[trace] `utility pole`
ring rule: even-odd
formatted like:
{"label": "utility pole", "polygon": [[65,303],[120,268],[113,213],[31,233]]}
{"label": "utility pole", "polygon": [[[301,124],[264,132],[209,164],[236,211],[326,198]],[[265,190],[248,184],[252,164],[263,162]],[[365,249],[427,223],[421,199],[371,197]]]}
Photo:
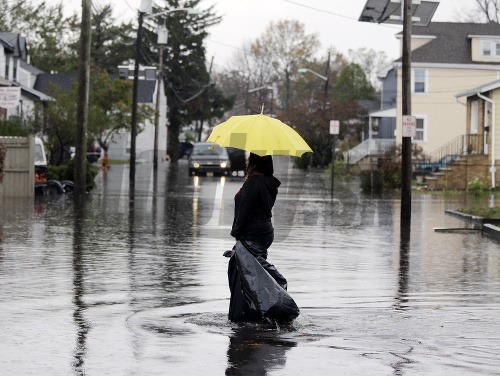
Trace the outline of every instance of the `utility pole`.
{"label": "utility pole", "polygon": [[209,103],[210,97],[210,93],[209,93],[211,85],[211,73],[213,64],[214,56],[212,56],[210,66],[208,72],[208,85],[205,90],[203,94],[202,101],[202,117],[200,121],[200,125],[198,130],[197,133],[197,142],[201,141],[201,137],[203,130],[203,128],[205,117],[208,121],[210,118],[210,114],[205,112],[206,110],[207,112],[210,107]]}
{"label": "utility pole", "polygon": [[328,101],[329,82],[330,74],[330,52],[329,50],[327,60],[325,76],[326,78],[324,86],[325,104],[325,108],[326,110],[326,105]]}
{"label": "utility pole", "polygon": [[153,168],[156,172],[158,165],[158,149],[159,127],[160,98],[161,98],[160,94],[163,87],[163,62],[164,48],[167,42],[168,34],[166,27],[158,28],[159,63],[157,78],[157,88],[155,109],[154,130],[154,147],[153,164]]}
{"label": "utility pole", "polygon": [[158,164],[158,149],[159,127],[159,116],[160,108],[159,110],[160,100],[161,96],[160,95],[161,91],[160,90],[163,84],[163,63],[164,45],[159,45],[159,64],[157,82],[157,90],[156,97],[154,127],[155,125],[154,134],[154,145],[153,166],[154,170],[157,170]]}
{"label": "utility pole", "polygon": [[[404,0],[403,21],[402,71],[402,115],[411,115],[411,48],[412,4],[413,0]],[[411,152],[412,143],[411,137],[406,137],[402,136],[402,171],[401,214],[401,232],[409,230],[411,223]]]}
{"label": "utility pole", "polygon": [[91,10],[92,0],[82,0],[82,20],[81,25],[80,48],[79,71],[78,81],[76,125],[76,131],[74,183],[74,190],[75,198],[82,198],[86,191],[86,137],[88,118],[89,88],[90,74],[90,56],[91,34]]}
{"label": "utility pole", "polygon": [[131,121],[131,131],[130,154],[129,188],[129,192],[133,192],[135,189],[135,181],[136,159],[136,148],[137,126],[137,113],[138,91],[139,62],[140,60],[140,51],[142,35],[143,21],[145,13],[141,8],[138,15],[138,28],[135,46],[135,59],[133,83],[132,108]]}

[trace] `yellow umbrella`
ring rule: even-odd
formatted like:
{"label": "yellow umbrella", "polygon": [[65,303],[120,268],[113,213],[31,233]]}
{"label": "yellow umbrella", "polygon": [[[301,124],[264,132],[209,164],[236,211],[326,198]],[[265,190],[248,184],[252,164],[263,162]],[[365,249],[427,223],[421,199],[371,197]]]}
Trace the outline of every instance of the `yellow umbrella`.
{"label": "yellow umbrella", "polygon": [[312,152],[312,150],[298,133],[293,129],[279,120],[267,116],[262,114],[256,115],[233,116],[226,121],[216,126],[207,140],[207,142],[212,142],[224,147],[230,147],[244,150],[261,156],[268,155],[287,155],[299,157],[306,152]]}

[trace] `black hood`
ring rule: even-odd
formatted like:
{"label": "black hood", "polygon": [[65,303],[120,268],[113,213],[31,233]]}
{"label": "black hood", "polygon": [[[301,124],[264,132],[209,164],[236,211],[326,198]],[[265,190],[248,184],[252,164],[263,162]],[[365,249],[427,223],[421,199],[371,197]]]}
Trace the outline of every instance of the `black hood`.
{"label": "black hood", "polygon": [[276,196],[278,187],[281,185],[281,182],[275,177],[271,175],[254,175],[254,177],[255,177],[264,183],[269,191],[275,196]]}

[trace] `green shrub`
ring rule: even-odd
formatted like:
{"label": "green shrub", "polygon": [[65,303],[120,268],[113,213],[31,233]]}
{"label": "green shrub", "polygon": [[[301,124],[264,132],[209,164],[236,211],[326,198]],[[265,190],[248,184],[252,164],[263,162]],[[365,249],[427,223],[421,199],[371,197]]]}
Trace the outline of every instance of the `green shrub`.
{"label": "green shrub", "polygon": [[[372,171],[362,171],[360,176],[361,180],[361,188],[363,192],[368,193],[378,193],[382,192],[384,185],[384,178],[382,173],[378,170],[374,170]],[[373,190],[372,189],[372,177],[373,179]]]}
{"label": "green shrub", "polygon": [[483,181],[478,178],[475,178],[467,183],[467,190],[477,196],[482,196],[485,192],[485,185]]}
{"label": "green shrub", "polygon": [[25,126],[24,126],[19,118],[12,118],[14,119],[0,121],[0,135],[5,136],[27,137],[29,134],[29,129]]}
{"label": "green shrub", "polygon": [[[58,181],[67,180],[74,181],[74,160],[72,159],[68,165],[56,166],[48,166],[48,174],[47,178],[50,180],[60,180]],[[86,179],[87,185],[87,189],[91,189],[95,188],[95,184],[94,179],[98,172],[98,170],[92,167],[87,163]]]}
{"label": "green shrub", "polygon": [[[347,167],[347,163],[343,161],[336,161],[334,167],[334,174],[339,177],[342,176],[346,176],[348,171]],[[331,163],[330,165],[330,170],[331,168]]]}
{"label": "green shrub", "polygon": [[4,144],[0,143],[0,183],[2,182],[4,174],[4,166],[6,155],[7,149]]}

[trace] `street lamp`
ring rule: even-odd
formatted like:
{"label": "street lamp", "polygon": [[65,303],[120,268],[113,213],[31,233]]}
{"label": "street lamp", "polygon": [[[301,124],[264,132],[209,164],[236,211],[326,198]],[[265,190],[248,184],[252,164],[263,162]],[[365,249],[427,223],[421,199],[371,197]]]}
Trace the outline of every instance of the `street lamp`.
{"label": "street lamp", "polygon": [[322,75],[308,68],[299,68],[298,71],[300,73],[304,73],[309,72],[315,75],[325,81],[329,80],[328,79],[328,77]]}
{"label": "street lamp", "polygon": [[328,100],[329,79],[330,77],[330,53],[329,51],[326,67],[326,76],[324,76],[308,68],[300,68],[299,67],[298,72],[303,74],[304,73],[309,72],[313,74],[321,79],[325,81],[324,92],[324,106],[326,109],[326,104]]}
{"label": "street lamp", "polygon": [[[142,2],[138,12],[138,25],[135,48],[135,59],[133,83],[132,108],[131,121],[130,162],[129,185],[130,192],[135,191],[135,174],[136,152],[137,122],[138,83],[139,69],[140,52],[142,33],[143,23],[144,19],[153,18],[157,16],[178,11],[186,11],[190,14],[197,14],[201,12],[193,8],[179,8],[167,10],[152,14],[148,14],[152,11],[152,0],[142,0]],[[155,148],[156,155],[155,162],[157,159],[157,131],[155,128]]]}

